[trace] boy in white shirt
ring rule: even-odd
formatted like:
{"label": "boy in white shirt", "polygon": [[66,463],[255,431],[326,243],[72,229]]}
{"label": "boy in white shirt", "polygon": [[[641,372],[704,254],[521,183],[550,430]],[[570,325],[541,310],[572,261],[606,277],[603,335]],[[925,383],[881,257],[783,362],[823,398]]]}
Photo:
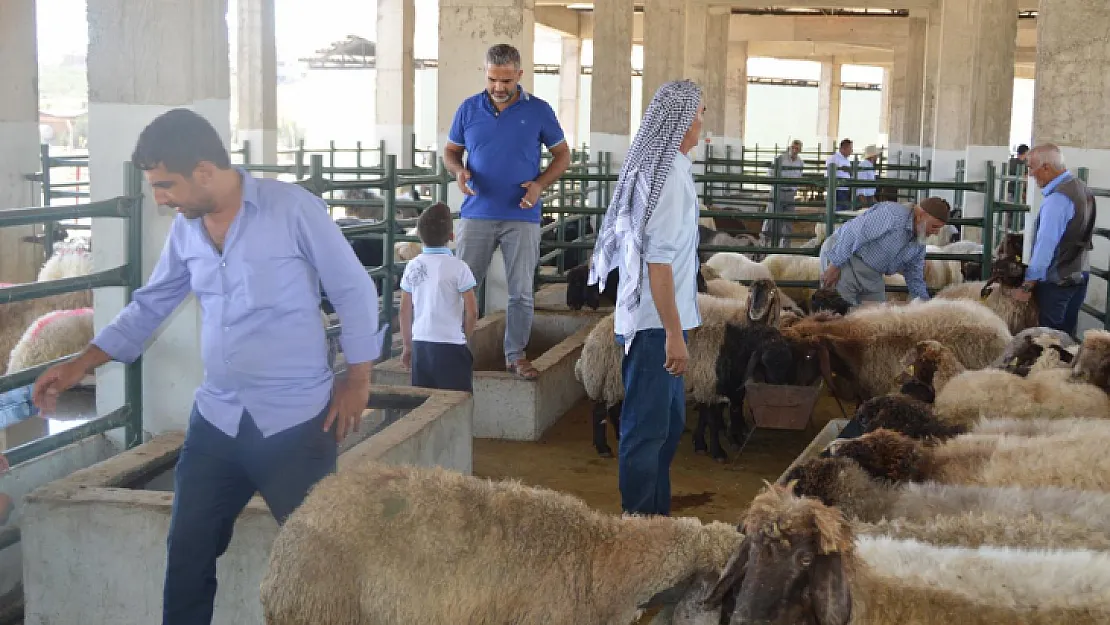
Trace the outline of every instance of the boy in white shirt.
{"label": "boy in white shirt", "polygon": [[418,219],[417,232],[423,244],[423,251],[406,265],[400,284],[402,291],[400,317],[403,339],[402,364],[411,371],[410,385],[415,386],[472,392],[473,357],[468,345],[468,340],[475,326],[477,317],[476,282],[468,265],[456,257],[446,245],[453,239],[453,223],[449,207],[442,203],[436,203],[425,210]]}

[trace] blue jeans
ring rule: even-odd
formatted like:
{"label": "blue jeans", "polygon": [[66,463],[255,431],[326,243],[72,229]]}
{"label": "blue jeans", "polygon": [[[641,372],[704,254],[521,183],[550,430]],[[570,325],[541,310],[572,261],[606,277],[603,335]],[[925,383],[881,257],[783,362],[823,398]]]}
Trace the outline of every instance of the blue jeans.
{"label": "blue jeans", "polygon": [[[628,354],[623,357],[622,371],[625,394],[620,417],[621,434],[619,444],[619,486],[623,511],[642,514],[669,515],[671,497],[670,468],[685,426],[685,398],[683,377],[672,375],[665,370],[666,355],[665,350],[666,334],[662,328],[638,330]],[[688,334],[683,331],[684,341]]]}
{"label": "blue jeans", "polygon": [[1062,287],[1056,284],[1042,281],[1037,283],[1034,294],[1039,308],[1039,325],[1062,331],[1074,337],[1076,336],[1078,317],[1085,299],[1089,282],[1089,273],[1084,272],[1082,280],[1079,284],[1066,287]]}
{"label": "blue jeans", "polygon": [[280,525],[301,503],[309,490],[317,481],[336,470],[338,448],[333,431],[322,431],[328,408],[310,420],[264,439],[250,414],[244,410],[237,436],[233,439],[204,419],[194,404],[184,443],[175,470],[175,489],[167,545],[167,564],[164,582],[163,625],[207,625],[211,622],[217,585],[216,562],[228,547],[236,519],[256,491],[260,493]]}

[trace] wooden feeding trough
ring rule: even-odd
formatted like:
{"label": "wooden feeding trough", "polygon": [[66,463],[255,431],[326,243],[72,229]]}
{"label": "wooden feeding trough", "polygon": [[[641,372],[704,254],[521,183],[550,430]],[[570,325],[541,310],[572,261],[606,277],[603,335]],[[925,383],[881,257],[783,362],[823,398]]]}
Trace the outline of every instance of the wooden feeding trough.
{"label": "wooden feeding trough", "polygon": [[746,422],[748,430],[740,450],[743,450],[756,428],[801,431],[809,427],[817,401],[824,386],[823,380],[811,386],[777,385],[749,381],[745,386],[746,390],[745,403],[742,413]]}

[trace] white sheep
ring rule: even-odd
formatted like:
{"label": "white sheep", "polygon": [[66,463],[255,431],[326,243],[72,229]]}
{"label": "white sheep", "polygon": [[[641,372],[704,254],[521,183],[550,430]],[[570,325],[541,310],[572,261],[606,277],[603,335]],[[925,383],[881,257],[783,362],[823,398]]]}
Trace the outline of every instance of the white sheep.
{"label": "white sheep", "polygon": [[914,345],[910,373],[926,385],[931,385],[935,393],[934,412],[938,419],[948,423],[972,424],[982,417],[1059,419],[1073,417],[1096,418],[1110,418],[1110,396],[1100,388],[1079,378],[1068,368],[1047,369],[1029,373],[1024,377],[999,369],[966,367],[953,352],[954,344],[927,340]]}
{"label": "white sheep", "polygon": [[[421,241],[397,241],[394,245],[394,258],[395,262],[407,262],[417,257],[423,250]],[[417,227],[412,227],[405,231],[407,235],[414,236],[418,236]],[[448,240],[446,247],[452,250],[456,250],[456,242],[453,240]]]}
{"label": "white sheep", "polygon": [[889,625],[895,623],[961,623],[1025,625],[1056,623],[1087,625],[1110,622],[1110,554],[1086,549],[1044,550],[989,547],[975,548],[943,547],[880,536],[858,536],[841,512],[810,498],[800,498],[781,487],[771,487],[753,500],[743,524],[746,540],[732,557],[706,602],[708,610],[720,606],[727,595],[735,601],[734,612],[721,618],[744,623],[811,622],[827,625]]}
{"label": "white sheep", "polygon": [[93,308],[88,308],[50,311],[34,320],[26,329],[11,352],[7,364],[6,373],[10,374],[37,366],[81,351],[93,340]]}
{"label": "white sheep", "polygon": [[765,266],[752,260],[740,253],[728,252],[719,252],[712,255],[705,264],[716,271],[724,279],[735,281],[746,280],[773,279],[771,271]]}
{"label": "white sheep", "polygon": [[[772,279],[777,282],[792,281],[806,281],[819,282],[821,275],[819,257],[811,256],[780,254],[770,254],[759,263],[769,271]],[[778,286],[781,291],[796,302],[809,302],[816,287],[794,287]]]}
{"label": "white sheep", "polygon": [[93,260],[87,242],[81,239],[56,243],[54,252],[41,268],[37,277],[37,282],[45,282],[92,274]]}
{"label": "white sheep", "polygon": [[597,513],[576,497],[511,481],[490,481],[434,467],[392,466],[366,460],[322,479],[280,528],[271,549],[268,569],[261,583],[261,601],[267,625],[374,623],[381,625],[452,625],[458,623],[513,623],[517,625],[580,625],[586,623],[630,623],[646,606],[676,603],[700,573],[718,572],[743,538],[732,525],[689,518],[618,516]]}

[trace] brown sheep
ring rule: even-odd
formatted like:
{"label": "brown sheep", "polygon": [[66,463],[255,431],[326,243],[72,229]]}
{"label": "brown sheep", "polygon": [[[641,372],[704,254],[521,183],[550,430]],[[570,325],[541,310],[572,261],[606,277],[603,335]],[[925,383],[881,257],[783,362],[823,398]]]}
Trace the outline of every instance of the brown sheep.
{"label": "brown sheep", "polygon": [[392,466],[366,460],[323,478],[277,532],[261,587],[261,600],[267,625],[374,623],[380,625],[452,625],[460,623],[513,623],[517,625],[579,625],[585,623],[630,623],[644,607],[677,602],[699,574],[719,571],[744,538],[730,525],[718,522],[704,524],[695,518],[616,516],[594,511],[576,497],[511,481],[489,481],[435,467]]}
{"label": "brown sheep", "polygon": [[725,569],[706,602],[708,608],[721,606],[728,597],[734,604],[731,623],[849,625],[889,625],[897,623],[952,623],[982,625],[1027,625],[1053,623],[1088,625],[1110,622],[1110,599],[1104,591],[1110,583],[1110,554],[1088,550],[1044,551],[951,548],[879,536],[858,536],[841,513],[813,499],[796,497],[786,487],[772,486],[754,499],[743,524],[746,538]]}
{"label": "brown sheep", "polygon": [[966,300],[979,303],[993,312],[1005,321],[1010,332],[1015,334],[1039,324],[1039,309],[1034,297],[1025,302],[1018,301],[1010,293],[1022,285],[1026,267],[1013,257],[1000,257],[992,264],[992,277],[986,281],[967,282],[948,286],[940,290],[935,296],[940,299]]}
{"label": "brown sheep", "polygon": [[873,477],[888,480],[893,483],[931,481],[946,484],[1037,487],[1042,486],[1056,486],[1110,492],[1110,456],[1104,452],[1110,439],[1085,435],[1058,434],[1037,437],[981,436],[957,437],[933,446],[889,430],[879,429],[854,439],[839,439],[827,448],[830,456],[852,459]]}
{"label": "brown sheep", "polygon": [[1105,393],[1110,394],[1110,331],[1093,329],[1086,331],[1073,365],[1073,374],[1078,379],[1102,389]]}

